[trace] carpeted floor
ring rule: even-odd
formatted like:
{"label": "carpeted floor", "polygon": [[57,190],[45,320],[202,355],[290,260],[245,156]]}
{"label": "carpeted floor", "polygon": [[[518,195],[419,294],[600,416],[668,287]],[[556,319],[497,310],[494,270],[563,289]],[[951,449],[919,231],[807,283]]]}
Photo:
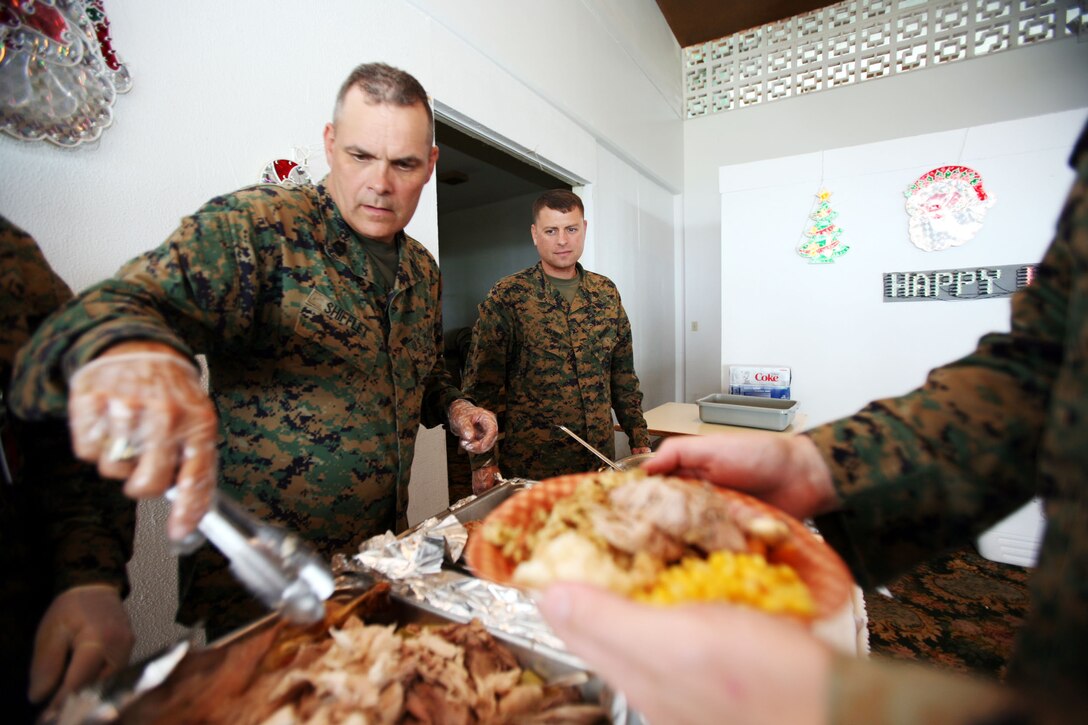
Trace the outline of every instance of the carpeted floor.
{"label": "carpeted floor", "polygon": [[1012,649],[1016,631],[1022,622],[1029,603],[1026,583],[1030,570],[1022,567],[989,561],[970,548],[949,554],[918,567],[889,585],[893,600],[873,590],[865,593],[872,656],[927,662],[937,667],[1003,678],[1007,661]]}

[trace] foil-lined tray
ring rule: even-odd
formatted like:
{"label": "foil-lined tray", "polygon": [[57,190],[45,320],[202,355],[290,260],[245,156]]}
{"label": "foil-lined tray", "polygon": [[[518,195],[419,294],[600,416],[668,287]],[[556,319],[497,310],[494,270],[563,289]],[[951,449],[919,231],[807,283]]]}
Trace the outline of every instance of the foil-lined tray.
{"label": "foil-lined tray", "polygon": [[[112,723],[118,725],[178,722],[178,702],[186,702],[192,697],[193,681],[206,683],[209,687],[230,668],[245,668],[263,654],[275,627],[280,621],[279,615],[271,614],[232,633],[204,648],[191,647],[181,642],[142,664],[131,666],[119,676],[69,697],[55,722],[61,725]],[[625,698],[578,664],[496,633],[495,637],[512,652],[522,669],[531,670],[548,684],[576,686],[584,702],[601,706],[608,714],[612,725],[635,725],[640,722],[628,709]],[[394,595],[380,619],[381,623],[412,624],[444,624],[455,621],[430,608]],[[371,587],[372,583],[361,577],[355,580],[361,589],[341,588],[333,596],[349,599]]]}
{"label": "foil-lined tray", "polygon": [[[331,568],[336,576],[336,596],[346,596],[369,589],[377,579],[389,582],[400,622],[468,622],[476,618],[514,653],[521,667],[532,670],[545,680],[577,683],[585,701],[600,704],[608,710],[613,725],[643,725],[639,713],[629,708],[622,693],[614,692],[563,646],[541,617],[535,603],[525,592],[474,577],[460,559],[468,538],[468,529],[509,497],[535,483],[524,479],[506,479],[482,495],[468,497],[395,537],[391,532],[364,541],[356,555],[334,555]],[[280,620],[276,614],[271,614],[202,648],[183,640],[110,679],[70,697],[53,723],[63,725],[132,722],[130,713],[139,711],[141,699],[159,697],[170,684],[170,675],[184,664],[188,672],[221,665],[222,657],[217,655],[255,639]]]}
{"label": "foil-lined tray", "polygon": [[483,494],[465,499],[436,516],[426,520],[397,536],[389,533],[366,540],[354,556],[336,555],[331,565],[339,580],[350,575],[376,576],[389,582],[395,595],[462,623],[477,618],[494,634],[530,647],[547,650],[551,655],[581,667],[580,662],[566,651],[562,642],[544,622],[534,601],[524,591],[475,577],[464,565],[461,558],[468,536],[468,526],[481,521],[495,508],[512,495],[536,483],[523,479],[507,479]]}

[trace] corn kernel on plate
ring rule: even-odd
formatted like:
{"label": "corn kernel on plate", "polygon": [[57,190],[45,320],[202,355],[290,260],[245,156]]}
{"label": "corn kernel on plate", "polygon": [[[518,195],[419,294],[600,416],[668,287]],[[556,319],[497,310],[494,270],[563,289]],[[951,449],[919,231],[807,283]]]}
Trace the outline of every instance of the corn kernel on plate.
{"label": "corn kernel on plate", "polygon": [[846,565],[820,537],[789,515],[745,494],[689,479],[646,475],[641,471],[608,471],[551,478],[512,496],[492,511],[471,534],[464,553],[469,568],[479,577],[533,591],[555,581],[581,581],[595,584],[650,604],[663,606],[694,602],[728,602],[809,621],[831,616],[848,603],[854,583]]}

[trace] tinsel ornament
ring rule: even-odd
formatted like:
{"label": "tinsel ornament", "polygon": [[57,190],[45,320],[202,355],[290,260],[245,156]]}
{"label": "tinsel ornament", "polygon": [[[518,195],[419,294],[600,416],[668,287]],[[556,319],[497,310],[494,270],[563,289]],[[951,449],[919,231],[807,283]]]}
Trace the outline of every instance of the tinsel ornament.
{"label": "tinsel ornament", "polygon": [[276,159],[265,166],[261,178],[261,183],[274,184],[287,186],[294,185],[309,185],[313,183],[305,166],[293,160],[287,159]]}
{"label": "tinsel ornament", "polygon": [[71,147],[97,139],[113,120],[112,108],[118,94],[127,92],[132,85],[130,74],[113,49],[108,22],[101,0],[0,0],[0,131],[24,141],[48,141],[60,146]]}
{"label": "tinsel ornament", "polygon": [[798,254],[807,259],[810,264],[830,264],[847,252],[851,248],[840,240],[842,229],[833,223],[838,214],[830,205],[831,192],[822,188],[816,195],[815,207],[809,217],[813,224],[807,226],[804,232],[804,240],[797,248]]}
{"label": "tinsel ornament", "polygon": [[984,188],[981,175],[974,169],[960,165],[949,165],[932,169],[921,176],[904,191],[905,207],[909,217],[908,229],[911,242],[922,251],[942,251],[968,243],[981,230],[986,213],[995,203],[993,196]]}

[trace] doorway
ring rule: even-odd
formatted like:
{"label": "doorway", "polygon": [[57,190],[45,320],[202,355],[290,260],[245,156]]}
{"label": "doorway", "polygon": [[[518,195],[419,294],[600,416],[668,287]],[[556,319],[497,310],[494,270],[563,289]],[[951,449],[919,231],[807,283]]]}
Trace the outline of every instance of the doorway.
{"label": "doorway", "polygon": [[[437,192],[439,258],[442,272],[443,296],[444,351],[446,367],[460,386],[478,305],[500,278],[535,264],[539,260],[530,236],[532,202],[544,191],[557,188],[572,189],[571,184],[545,169],[483,140],[439,116],[436,120],[436,144],[440,150],[435,173]],[[447,467],[451,504],[471,494],[471,475],[467,454],[459,447],[457,438],[446,431]]]}

